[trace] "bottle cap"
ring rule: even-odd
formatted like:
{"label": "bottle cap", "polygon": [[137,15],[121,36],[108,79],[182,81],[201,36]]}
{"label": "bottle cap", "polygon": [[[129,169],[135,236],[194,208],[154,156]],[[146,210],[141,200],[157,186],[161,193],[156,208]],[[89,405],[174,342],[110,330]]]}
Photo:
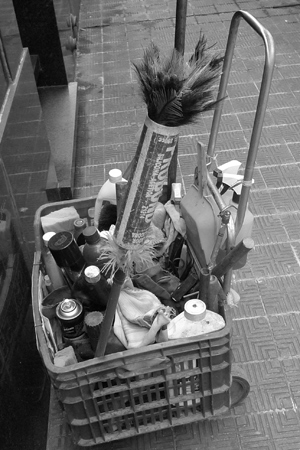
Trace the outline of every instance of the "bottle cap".
{"label": "bottle cap", "polygon": [[92,244],[96,243],[100,241],[101,237],[96,227],[94,226],[88,226],[90,227],[86,227],[83,231],[83,234],[85,238],[85,240],[88,244]]}
{"label": "bottle cap", "polygon": [[86,223],[84,219],[75,219],[74,223],[74,227],[77,229],[82,229],[86,227]]}
{"label": "bottle cap", "polygon": [[118,181],[122,181],[122,171],[118,169],[113,169],[109,171],[109,181],[112,183],[117,183]]}
{"label": "bottle cap", "polygon": [[205,303],[201,300],[197,299],[193,299],[188,301],[187,301],[184,306],[184,314],[187,319],[194,322],[203,320],[205,318],[206,312],[206,307]]}
{"label": "bottle cap", "polygon": [[85,278],[88,283],[95,284],[99,281],[101,277],[100,270],[97,266],[91,265],[92,266],[88,266],[84,271]]}
{"label": "bottle cap", "polygon": [[52,239],[50,238],[56,234],[55,232],[48,232],[44,234],[43,237],[43,242],[46,248],[47,247],[48,247],[49,240]]}
{"label": "bottle cap", "polygon": [[94,217],[95,209],[96,208],[92,207],[88,209],[88,217],[91,219],[95,218]]}
{"label": "bottle cap", "polygon": [[73,270],[77,271],[82,269],[85,264],[85,261],[79,248],[73,237],[72,233],[67,231],[62,231],[64,232],[59,232],[52,236],[48,243],[48,246],[56,262],[59,267],[69,267]]}

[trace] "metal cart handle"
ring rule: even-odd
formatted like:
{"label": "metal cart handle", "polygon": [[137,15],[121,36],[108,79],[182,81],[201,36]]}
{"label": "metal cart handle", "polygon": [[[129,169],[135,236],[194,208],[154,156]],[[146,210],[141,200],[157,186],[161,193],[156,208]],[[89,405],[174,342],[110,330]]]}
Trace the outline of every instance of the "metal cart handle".
{"label": "metal cart handle", "polygon": [[[235,13],[231,22],[224,60],[222,76],[221,77],[218,95],[218,100],[225,98],[234,51],[239,25],[242,18],[262,37],[265,47],[265,62],[261,86],[254,122],[247,159],[244,176],[244,183],[242,189],[235,225],[235,231],[237,236],[243,223],[252,182],[254,167],[257,155],[258,147],[264,120],[271,83],[275,60],[275,46],[273,38],[269,31],[262,26],[252,15],[245,11],[240,10]],[[208,156],[212,157],[214,153],[221,117],[223,104],[220,100],[214,114],[210,136],[207,153]]]}

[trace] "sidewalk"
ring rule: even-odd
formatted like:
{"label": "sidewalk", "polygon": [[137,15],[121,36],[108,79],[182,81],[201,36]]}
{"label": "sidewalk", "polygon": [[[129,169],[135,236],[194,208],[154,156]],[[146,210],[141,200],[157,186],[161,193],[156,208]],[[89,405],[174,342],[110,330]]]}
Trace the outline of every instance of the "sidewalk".
{"label": "sidewalk", "polygon": [[[238,1],[228,0],[189,0],[186,39],[186,54],[192,51],[197,41],[201,28],[209,42],[224,52],[231,18],[237,9],[247,10],[272,33],[276,47],[276,64],[254,176],[255,182],[250,197],[250,208],[255,216],[254,237],[256,247],[249,255],[247,266],[235,273],[234,288],[242,295],[239,307],[234,309],[233,337],[232,346],[234,363],[243,369],[251,386],[250,394],[242,403],[221,417],[100,446],[101,450],[218,450],[248,450],[258,448],[272,450],[300,450],[300,303],[298,299],[300,288],[300,235],[299,231],[300,207],[300,6],[292,1],[290,8],[285,0]],[[151,39],[163,50],[168,51],[174,46],[176,0],[91,0],[81,2],[79,45],[77,59],[77,80],[79,84],[79,110],[75,186],[76,198],[96,195],[111,168],[118,167],[124,170],[135,153],[137,142],[136,134],[145,117],[145,108],[138,94],[135,76],[131,63],[140,58]],[[261,40],[247,24],[241,24],[216,149],[218,165],[235,158],[245,164],[261,81],[264,50]],[[196,140],[208,143],[212,115],[206,113],[197,126],[181,128],[178,163],[178,180],[186,190],[192,182],[196,158]],[[52,395],[50,411],[48,450],[60,449],[75,450],[59,407]]]}

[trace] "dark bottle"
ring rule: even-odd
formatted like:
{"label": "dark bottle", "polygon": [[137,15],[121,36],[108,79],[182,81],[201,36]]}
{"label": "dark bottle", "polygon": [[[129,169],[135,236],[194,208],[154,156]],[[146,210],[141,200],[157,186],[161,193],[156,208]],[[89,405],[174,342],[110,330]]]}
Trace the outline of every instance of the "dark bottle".
{"label": "dark bottle", "polygon": [[74,283],[78,278],[82,272],[86,264],[81,252],[74,238],[72,233],[67,231],[57,232],[48,242],[48,247],[52,254],[58,266],[64,269],[65,274],[67,275],[71,283]]}
{"label": "dark bottle", "polygon": [[78,300],[82,303],[86,311],[104,311],[106,308],[111,288],[110,284],[109,284],[104,276],[101,276],[100,270],[97,266],[91,265],[86,267],[84,271],[78,279],[74,284],[72,290],[72,296]]}
{"label": "dark bottle", "polygon": [[99,260],[99,259],[103,245],[103,240],[101,237],[99,232],[95,226],[88,226],[83,232],[85,240],[85,245],[84,245],[82,254],[87,264],[91,265],[95,265],[97,266],[102,265]]}
{"label": "dark bottle", "polygon": [[83,219],[76,219],[74,222],[74,237],[76,242],[79,247],[85,244],[85,238],[83,234],[84,229],[87,227],[86,221]]}

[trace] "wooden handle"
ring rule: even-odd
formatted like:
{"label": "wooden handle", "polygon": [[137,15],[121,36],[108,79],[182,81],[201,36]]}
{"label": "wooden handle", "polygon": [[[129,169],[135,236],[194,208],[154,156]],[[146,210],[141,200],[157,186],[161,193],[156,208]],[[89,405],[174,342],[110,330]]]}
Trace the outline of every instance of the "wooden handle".
{"label": "wooden handle", "polygon": [[101,327],[101,331],[99,339],[95,353],[95,357],[104,356],[110,332],[112,326],[119,297],[122,286],[125,279],[125,274],[120,268],[114,275],[113,283],[108,302],[107,307]]}

